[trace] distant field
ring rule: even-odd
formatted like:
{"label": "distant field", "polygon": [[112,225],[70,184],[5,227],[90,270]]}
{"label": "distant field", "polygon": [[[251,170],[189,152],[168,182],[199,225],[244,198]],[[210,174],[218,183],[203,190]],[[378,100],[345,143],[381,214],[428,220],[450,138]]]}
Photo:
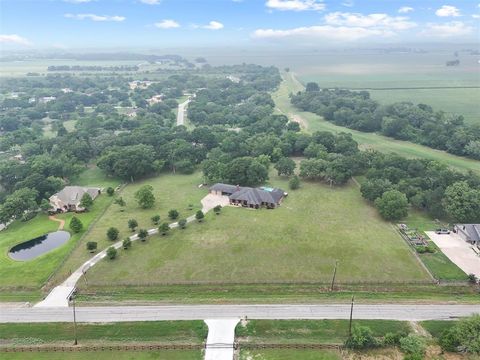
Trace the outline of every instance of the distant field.
{"label": "distant field", "polygon": [[[477,61],[478,57],[464,54],[460,56],[461,65],[457,67],[446,67],[443,60],[452,56],[448,54],[391,54],[365,55],[360,54],[342,57],[333,55],[326,56],[316,64],[308,66],[296,66],[292,67],[301,82],[305,84],[310,81],[317,81],[321,87],[339,87],[359,89],[366,89],[371,92],[373,98],[384,104],[400,101],[408,101],[427,104],[438,110],[459,114],[465,116],[466,122],[480,124],[480,106],[478,105],[480,97],[480,66]],[[443,88],[441,89],[427,89],[429,88]]]}
{"label": "distant field", "polygon": [[[395,233],[390,224],[381,220],[374,208],[365,203],[356,187],[352,185],[332,189],[328,186],[312,183],[303,183],[302,188],[291,193],[279,209],[271,210],[254,210],[226,207],[219,216],[208,214],[203,224],[193,223],[184,230],[176,229],[166,236],[153,236],[144,243],[135,243],[128,251],[120,250],[118,258],[113,261],[102,261],[88,272],[89,286],[99,287],[123,284],[140,285],[191,282],[219,282],[234,283],[263,282],[330,281],[335,260],[339,259],[338,281],[428,281],[428,277],[399,235]],[[121,221],[107,214],[111,221],[105,222],[103,218],[99,223],[99,236],[104,237],[105,226],[117,225],[125,232],[125,220]],[[156,187],[160,204],[165,203],[164,197],[172,191],[170,186]],[[175,194],[189,193],[188,180],[182,190],[182,178],[178,177]],[[287,180],[272,176],[271,185],[287,189]],[[177,208],[183,210],[182,200]],[[164,185],[171,184],[166,177]]]}
{"label": "distant field", "polygon": [[378,101],[383,104],[388,104],[400,101],[407,101],[415,103],[422,103],[430,105],[436,110],[440,110],[451,113],[463,115],[466,123],[475,124],[480,124],[480,88],[464,88],[446,89],[424,89],[414,90],[410,89],[386,90],[369,90],[373,99]]}
{"label": "distant field", "polygon": [[[55,65],[55,66],[66,65],[72,66],[76,65],[87,66],[91,66],[95,65],[100,66],[109,66],[132,65],[138,65],[141,61],[114,60],[102,61],[89,61],[62,59],[37,59],[33,60],[17,61],[0,62],[0,77],[11,77],[24,76],[29,72],[42,74],[55,73],[47,71],[48,66]],[[67,73],[81,73],[78,71],[70,71]]]}
{"label": "distant field", "polygon": [[406,141],[397,140],[373,133],[367,133],[354,130],[339,126],[326,121],[322,117],[310,112],[302,112],[291,105],[288,95],[293,92],[301,91],[305,88],[296,78],[294,74],[290,73],[284,73],[284,80],[279,89],[272,95],[279,111],[290,116],[296,115],[303,119],[307,126],[307,131],[330,131],[335,133],[344,132],[352,133],[354,139],[359,143],[362,148],[372,148],[386,152],[393,152],[409,158],[423,158],[440,161],[458,169],[463,171],[470,170],[480,173],[480,161],[457,156],[438,150]]}

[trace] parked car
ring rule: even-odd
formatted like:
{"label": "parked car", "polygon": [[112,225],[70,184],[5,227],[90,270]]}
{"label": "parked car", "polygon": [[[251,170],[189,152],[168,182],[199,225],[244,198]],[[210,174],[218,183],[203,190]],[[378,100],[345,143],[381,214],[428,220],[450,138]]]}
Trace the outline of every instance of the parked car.
{"label": "parked car", "polygon": [[450,234],[450,230],[448,229],[436,229],[436,234]]}

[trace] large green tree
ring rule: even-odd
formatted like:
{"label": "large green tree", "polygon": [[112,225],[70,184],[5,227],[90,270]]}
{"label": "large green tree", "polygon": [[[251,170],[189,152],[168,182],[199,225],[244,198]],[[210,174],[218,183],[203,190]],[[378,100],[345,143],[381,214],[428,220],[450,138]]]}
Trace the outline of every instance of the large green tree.
{"label": "large green tree", "polygon": [[150,185],[144,185],[137,191],[136,191],[134,196],[138,203],[141,208],[146,209],[151,208],[154,206],[155,202],[155,197],[153,193],[153,187]]}
{"label": "large green tree", "polygon": [[455,221],[463,223],[480,223],[480,190],[473,188],[465,181],[457,182],[450,186],[445,191],[445,196],[443,202],[445,208],[449,216],[451,216]]}
{"label": "large green tree", "polygon": [[279,159],[275,166],[274,166],[277,171],[279,176],[284,175],[289,176],[293,174],[296,166],[295,162],[292,159],[285,157]]}
{"label": "large green tree", "polygon": [[22,217],[25,213],[29,213],[36,210],[38,207],[36,200],[38,193],[36,190],[29,188],[24,188],[17,190],[8,196],[7,196],[4,202],[0,207],[0,223],[5,223],[12,219],[18,219]]}
{"label": "large green tree", "polygon": [[408,212],[408,202],[407,198],[404,194],[397,190],[389,190],[384,193],[381,197],[375,200],[375,205],[383,218],[387,220],[398,220],[402,218],[407,216]]}

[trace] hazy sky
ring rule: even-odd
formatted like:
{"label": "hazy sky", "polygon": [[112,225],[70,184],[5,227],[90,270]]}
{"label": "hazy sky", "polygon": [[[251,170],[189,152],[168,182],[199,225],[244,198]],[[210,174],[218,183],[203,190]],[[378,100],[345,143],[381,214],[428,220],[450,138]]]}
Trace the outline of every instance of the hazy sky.
{"label": "hazy sky", "polygon": [[136,47],[170,47],[230,45],[252,46],[283,45],[339,45],[344,46],[368,43],[388,43],[441,41],[446,42],[479,42],[480,2],[476,0],[284,0],[0,0],[0,41],[2,49],[21,48],[37,48]]}

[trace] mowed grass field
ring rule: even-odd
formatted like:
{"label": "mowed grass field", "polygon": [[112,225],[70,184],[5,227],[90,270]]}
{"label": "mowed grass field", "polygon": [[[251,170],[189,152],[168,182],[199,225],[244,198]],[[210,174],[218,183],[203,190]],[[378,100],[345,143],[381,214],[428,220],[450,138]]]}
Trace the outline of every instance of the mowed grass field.
{"label": "mowed grass field", "polygon": [[[241,208],[225,207],[220,215],[208,214],[204,223],[192,223],[185,230],[175,229],[166,236],[152,236],[144,243],[134,243],[130,250],[121,250],[114,261],[106,260],[99,263],[87,273],[89,286],[99,287],[123,284],[140,285],[198,282],[246,283],[253,282],[328,282],[331,278],[335,260],[340,260],[336,279],[341,282],[382,281],[394,282],[415,281],[428,281],[429,277],[414,257],[410,250],[389,223],[382,221],[375,210],[362,199],[357,187],[353,185],[337,188],[311,183],[303,183],[301,189],[292,192],[279,208],[272,210],[253,210]],[[288,189],[287,180],[273,176],[270,185]],[[182,193],[181,179],[178,179],[176,192]],[[155,191],[167,191],[158,187]],[[79,285],[85,290],[82,280]]]}
{"label": "mowed grass field", "polygon": [[287,115],[292,119],[294,115],[300,117],[307,126],[305,130],[310,132],[319,131],[330,131],[335,133],[344,132],[351,133],[354,139],[359,143],[362,148],[372,148],[384,152],[393,152],[406,157],[413,158],[424,158],[444,162],[450,166],[462,171],[471,170],[480,174],[480,161],[457,156],[427,147],[409,142],[397,140],[373,133],[367,133],[358,131],[335,125],[323,119],[322,117],[310,112],[304,112],[300,111],[290,104],[289,94],[304,90],[304,86],[298,80],[292,72],[287,73],[283,73],[284,80],[278,90],[272,95],[274,99],[279,112]]}
{"label": "mowed grass field", "polygon": [[[95,225],[91,232],[82,241],[61,268],[54,278],[54,283],[58,283],[67,277],[71,271],[76,269],[93,256],[86,248],[86,242],[95,241],[98,245],[98,250],[102,250],[110,246],[113,242],[107,239],[106,232],[111,227],[116,227],[119,231],[118,241],[133,234],[128,227],[128,219],[136,219],[139,225],[138,229],[149,229],[159,227],[151,222],[151,217],[158,214],[161,218],[161,222],[174,222],[168,218],[168,210],[177,208],[182,219],[192,215],[202,207],[200,201],[207,193],[207,189],[199,189],[198,185],[203,182],[201,173],[197,172],[191,175],[176,175],[169,173],[163,173],[156,177],[149,178],[138,182],[127,184],[120,193],[116,193],[114,197],[122,197],[126,204],[123,210],[116,204],[112,204]],[[150,209],[141,209],[135,198],[135,192],[144,185],[151,185],[154,189],[154,194],[156,199],[155,206]],[[91,171],[93,176],[101,177],[103,174],[98,168]],[[193,210],[188,210],[189,205],[193,205]],[[81,179],[76,180],[82,184]],[[141,263],[144,259],[138,259]]]}

